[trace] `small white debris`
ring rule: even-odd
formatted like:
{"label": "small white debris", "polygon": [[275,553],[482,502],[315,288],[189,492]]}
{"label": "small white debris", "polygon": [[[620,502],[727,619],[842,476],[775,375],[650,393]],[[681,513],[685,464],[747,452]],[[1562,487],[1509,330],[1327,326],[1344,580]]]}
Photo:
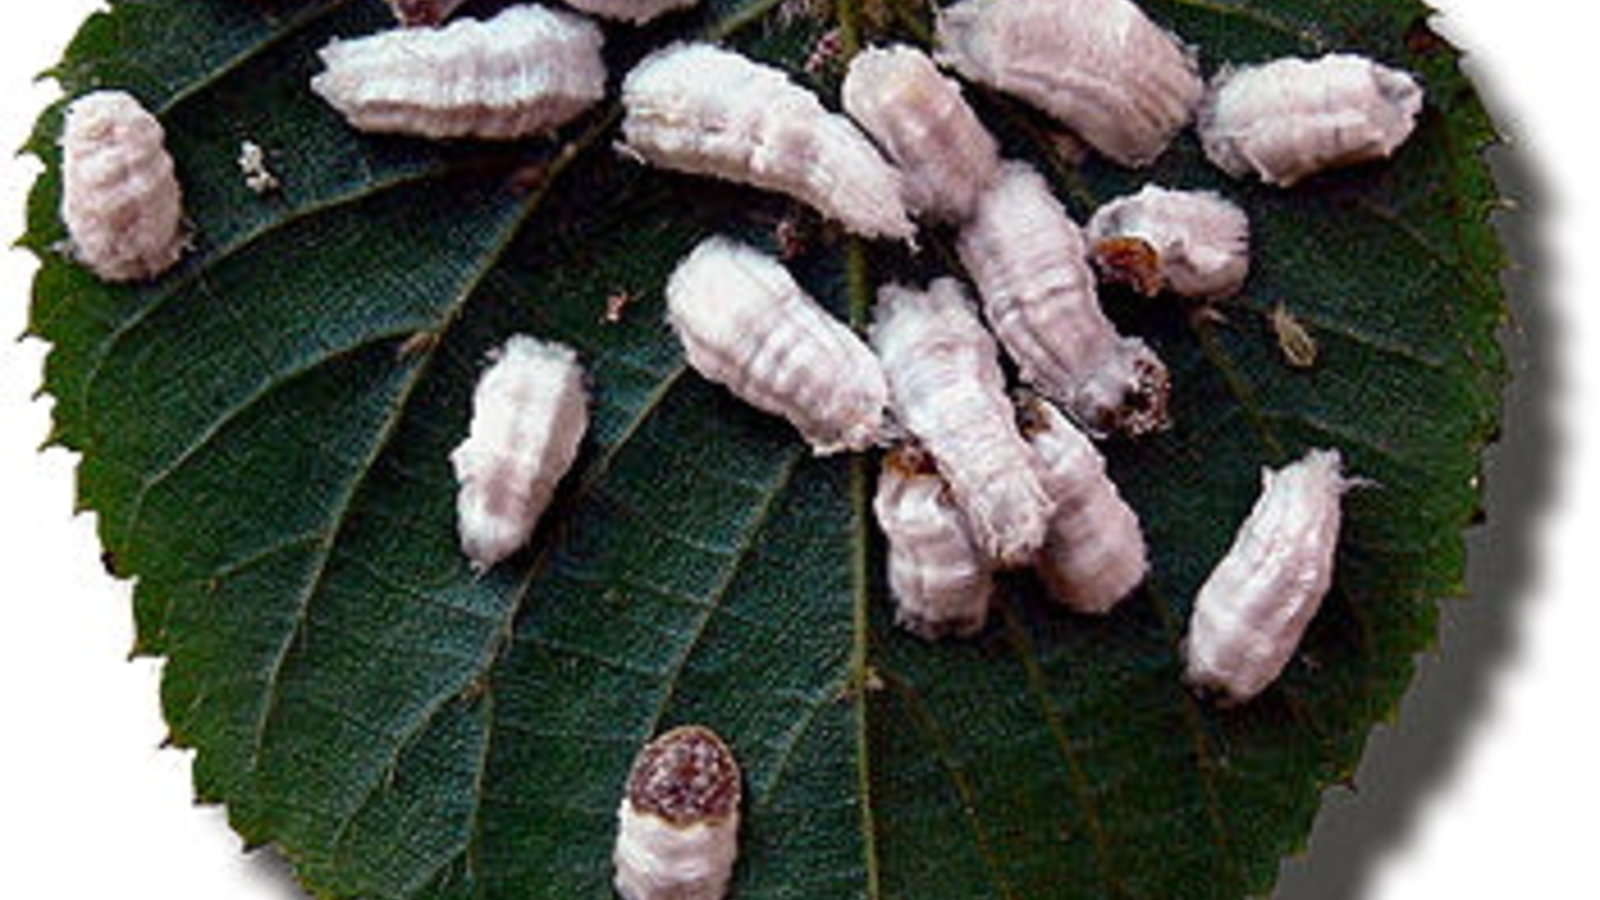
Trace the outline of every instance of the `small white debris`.
{"label": "small white debris", "polygon": [[246,140],[241,143],[237,163],[244,177],[247,188],[258,195],[269,193],[281,189],[281,181],[268,168],[264,148],[252,141]]}

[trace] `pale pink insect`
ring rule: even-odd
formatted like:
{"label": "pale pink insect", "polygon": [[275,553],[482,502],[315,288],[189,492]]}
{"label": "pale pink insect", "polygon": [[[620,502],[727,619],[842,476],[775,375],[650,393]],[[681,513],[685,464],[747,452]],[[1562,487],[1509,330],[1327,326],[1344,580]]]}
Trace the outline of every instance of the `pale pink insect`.
{"label": "pale pink insect", "polygon": [[445,20],[456,9],[464,4],[468,0],[386,0],[401,23],[409,26],[426,25],[435,25]]}
{"label": "pale pink insect", "polygon": [[1244,702],[1256,696],[1277,678],[1293,655],[1332,582],[1344,492],[1356,482],[1341,475],[1341,457],[1337,450],[1313,450],[1295,463],[1277,471],[1263,470],[1263,491],[1228,551],[1198,592],[1183,649],[1187,681],[1197,687],[1221,692],[1227,702]]}
{"label": "pale pink insect", "polygon": [[1042,483],[1056,505],[1045,543],[1034,566],[1053,598],[1079,613],[1106,614],[1144,580],[1148,570],[1147,549],[1138,517],[1106,473],[1106,462],[1092,442],[1049,403],[1035,397],[1022,404],[1023,432],[1038,456]]}
{"label": "pale pink insect", "polygon": [[967,637],[980,630],[986,619],[994,587],[990,564],[968,531],[964,515],[954,501],[931,456],[909,444],[885,454],[873,504],[876,519],[887,541],[887,580],[895,605],[895,623],[930,641],[948,635]]}
{"label": "pale pink insect", "polygon": [[1017,97],[1051,114],[1112,160],[1128,166],[1144,166],[1161,153],[1179,130],[1190,121],[1204,89],[1194,57],[1172,36],[1148,19],[1132,0],[963,0],[938,12],[936,59],[971,79]]}
{"label": "pale pink insect", "polygon": [[778,260],[753,248],[725,238],[715,237],[703,241],[676,267],[667,284],[668,321],[684,346],[689,364],[708,379],[724,385],[747,403],[790,420],[818,454],[865,449],[881,440],[889,390],[877,358],[858,336],[809,297]]}
{"label": "pale pink insect", "polygon": [[468,437],[451,453],[450,460],[460,486],[457,503],[461,547],[477,570],[487,569],[512,554],[527,542],[560,482],[574,462],[589,421],[583,371],[573,350],[559,344],[542,342],[525,335],[515,335],[494,354],[494,362],[480,378],[473,396],[473,413]]}
{"label": "pale pink insect", "polygon": [[1241,288],[1249,272],[1249,222],[1243,210],[1214,192],[1174,190],[1151,184],[1134,195],[1118,198],[1098,208],[1085,228],[1096,265],[1108,280],[1128,282],[1144,294],[1153,295],[1165,289],[1186,297],[1211,298],[1233,295]]}
{"label": "pale pink insect", "polygon": [[701,0],[564,0],[567,4],[579,10],[602,18],[621,21],[636,25],[645,23],[668,13],[692,7]]}
{"label": "pale pink insect", "polygon": [[1097,433],[1120,431],[1136,435],[1166,427],[1169,380],[1165,364],[1139,337],[1122,337],[1101,309],[1082,231],[1072,222],[1042,176],[1024,163],[1008,162],[991,188],[980,196],[975,217],[961,229],[958,241],[959,256],[982,297],[985,316],[1018,367],[1021,378],[1064,406],[1076,420]]}
{"label": "pale pink insect", "polygon": [[795,83],[783,71],[710,44],[695,43],[670,46],[647,57],[626,76],[622,90],[625,111],[623,150],[651,164],[676,171],[713,176],[786,194],[806,203],[858,235],[909,240],[915,232],[901,196],[901,176],[846,117],[826,111],[814,93]]}
{"label": "pale pink insect", "polygon": [[1390,156],[1410,136],[1424,101],[1423,89],[1411,75],[1352,54],[1330,54],[1315,60],[1284,58],[1256,66],[1225,70],[1214,77],[1200,114],[1199,131],[1206,154],[1221,169],[1239,178],[1253,173],[1267,183],[1286,187],[1322,170]]}
{"label": "pale pink insect", "polygon": [[512,6],[488,21],[461,19],[441,28],[399,28],[356,39],[333,41],[319,52],[326,69],[311,80],[311,87],[359,131],[412,134],[432,138],[473,137],[488,139],[514,139],[548,133],[576,117],[604,97],[606,73],[601,54],[603,36],[597,25],[580,15],[529,4]]}
{"label": "pale pink insect", "polygon": [[165,134],[161,124],[127,92],[107,90],[83,95],[69,105],[61,138],[63,183],[60,211],[68,232],[72,256],[105,280],[122,282],[150,279],[174,266],[187,245],[183,227],[182,194],[172,159],[164,144]]}
{"label": "pale pink insect", "polygon": [[737,856],[742,788],[740,766],[725,742],[708,728],[691,725],[671,729],[645,746],[633,764],[618,812],[618,834],[613,854],[615,869],[614,886],[624,900],[720,900],[725,896]]}
{"label": "pale pink insect", "polygon": [[950,487],[951,495],[966,517],[973,538],[984,554],[1002,566],[1025,565],[1043,542],[1054,505],[1039,480],[1035,454],[1019,434],[994,341],[982,325],[958,281],[944,277],[933,282],[925,292],[891,284],[880,288],[871,337],[889,381],[894,412],[900,423],[925,447]]}
{"label": "pale pink insect", "polygon": [[867,131],[904,174],[907,206],[913,211],[939,220],[962,221],[971,215],[979,194],[999,170],[998,145],[962,96],[958,83],[941,75],[925,53],[908,45],[867,49],[852,58],[841,89],[842,104],[849,115]]}

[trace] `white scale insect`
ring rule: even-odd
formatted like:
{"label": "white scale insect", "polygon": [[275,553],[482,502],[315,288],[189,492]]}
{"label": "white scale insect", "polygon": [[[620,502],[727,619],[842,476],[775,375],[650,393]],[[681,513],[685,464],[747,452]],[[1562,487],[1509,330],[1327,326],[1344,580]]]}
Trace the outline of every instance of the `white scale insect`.
{"label": "white scale insect", "polygon": [[1390,156],[1410,135],[1423,104],[1423,90],[1411,75],[1352,54],[1330,54],[1315,60],[1284,58],[1256,66],[1221,71],[1214,79],[1200,113],[1199,131],[1207,157],[1216,165],[1237,178],[1255,174],[1268,183],[1286,188],[1319,171]]}
{"label": "white scale insect", "polygon": [[819,455],[867,448],[881,440],[889,389],[877,358],[858,336],[809,297],[777,259],[724,237],[712,237],[699,244],[676,268],[666,286],[668,321],[685,348],[689,364],[709,380],[725,385],[736,395],[760,409],[788,418]]}
{"label": "white scale insect", "polygon": [[1359,482],[1341,475],[1341,456],[1336,450],[1313,450],[1295,463],[1277,471],[1263,470],[1263,491],[1228,551],[1199,590],[1182,650],[1186,665],[1186,681],[1198,688],[1222,692],[1225,702],[1240,703],[1253,698],[1277,678],[1291,657],[1330,586],[1341,519],[1341,497],[1346,490]]}
{"label": "white scale insect", "polygon": [[614,886],[624,900],[720,900],[725,896],[738,853],[738,834],[742,791],[740,766],[723,740],[707,728],[691,725],[672,729],[645,746],[634,762],[618,812],[619,827],[613,855],[615,867]]}
{"label": "white scale insect", "polygon": [[103,279],[116,282],[137,281],[155,277],[175,264],[187,246],[183,225],[182,198],[172,159],[164,145],[165,133],[160,123],[127,92],[106,90],[83,95],[69,105],[61,138],[63,184],[60,211],[68,231],[72,256]]}
{"label": "white scale insect", "polygon": [[472,137],[488,139],[513,139],[549,133],[604,98],[606,71],[601,55],[603,36],[597,25],[580,15],[532,5],[516,5],[487,21],[462,19],[442,28],[399,28],[356,39],[336,40],[319,51],[326,70],[313,78],[310,87],[360,131],[410,134],[433,138]]}
{"label": "white scale insect", "polygon": [[1063,406],[1076,420],[1096,433],[1120,431],[1135,435],[1166,428],[1169,377],[1164,363],[1140,338],[1121,336],[1100,307],[1083,234],[1051,192],[1045,178],[1024,163],[1007,162],[995,184],[980,198],[975,218],[959,232],[958,254],[982,297],[985,315],[1026,381]]}
{"label": "white scale insect", "polygon": [[922,292],[894,284],[880,287],[871,338],[890,383],[893,409],[899,421],[929,451],[966,518],[972,536],[983,553],[1002,567],[1025,565],[1044,542],[1053,504],[1040,481],[1034,453],[1019,434],[992,337],[983,327],[958,281],[941,277]]}
{"label": "white scale insect", "polygon": [[1022,404],[1023,433],[1038,455],[1042,485],[1056,504],[1045,543],[1034,566],[1052,597],[1064,605],[1080,613],[1101,614],[1108,612],[1143,582],[1148,570],[1147,550],[1137,514],[1124,500],[1106,472],[1105,461],[1093,443],[1048,402],[1033,397]]}
{"label": "white scale insect", "polygon": [[1098,209],[1085,227],[1096,266],[1107,280],[1127,282],[1149,297],[1165,289],[1184,297],[1213,298],[1230,296],[1240,290],[1249,272],[1249,221],[1243,210],[1214,192],[1173,190],[1151,184],[1135,194],[1113,200]]}
{"label": "white scale insect", "polygon": [[449,456],[460,487],[457,502],[461,549],[480,572],[506,558],[527,542],[561,480],[573,464],[588,423],[588,400],[583,371],[574,352],[563,345],[517,334],[508,339],[476,386],[469,435]]}
{"label": "white scale insect", "polygon": [[1131,0],[963,0],[938,13],[936,59],[972,80],[1013,95],[1051,114],[1110,159],[1127,166],[1142,166],[1152,161],[1191,119],[1205,89],[1194,58],[1172,36],[1153,23]]}
{"label": "white scale insect", "polygon": [[857,235],[910,240],[915,232],[902,199],[902,178],[850,119],[826,110],[814,93],[795,83],[783,71],[706,43],[676,44],[649,55],[628,74],[622,86],[624,152],[653,165],[672,170],[716,177],[783,193],[808,204]]}
{"label": "white scale insect", "polygon": [[998,144],[963,98],[958,83],[941,75],[926,53],[905,45],[867,49],[852,58],[841,88],[842,105],[848,114],[867,131],[905,175],[905,198],[910,211],[938,220],[961,221],[971,216],[979,193],[993,180],[999,168]]}
{"label": "white scale insect", "polygon": [[923,639],[934,640],[947,635],[967,637],[981,629],[986,619],[994,587],[990,564],[969,534],[964,515],[953,500],[931,457],[915,445],[902,445],[884,456],[873,505],[875,517],[887,540],[887,580],[896,607],[895,622]]}

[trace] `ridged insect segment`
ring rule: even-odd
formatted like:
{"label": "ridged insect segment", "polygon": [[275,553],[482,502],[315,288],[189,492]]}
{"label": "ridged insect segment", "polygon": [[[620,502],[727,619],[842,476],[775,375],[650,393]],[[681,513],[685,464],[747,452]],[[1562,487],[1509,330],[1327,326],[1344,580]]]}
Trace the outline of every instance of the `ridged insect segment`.
{"label": "ridged insect segment", "polygon": [[974,81],[1013,95],[1049,113],[1110,159],[1127,166],[1142,166],[1154,160],[1192,117],[1205,89],[1194,58],[1174,37],[1155,24],[1130,0],[964,0],[942,10],[938,15],[936,59]]}
{"label": "ridged insect segment", "polygon": [[532,5],[516,5],[487,21],[460,19],[442,28],[398,28],[361,38],[334,41],[319,51],[326,70],[312,79],[311,88],[360,131],[411,134],[435,139],[461,137],[513,139],[543,134],[565,124],[604,97],[606,72],[601,56],[603,37],[599,27],[580,15]]}
{"label": "ridged insect segment", "polygon": [[971,215],[979,193],[994,177],[999,167],[998,144],[963,98],[958,83],[941,75],[927,54],[904,44],[883,49],[871,48],[856,55],[850,62],[841,90],[843,108],[866,130],[905,175],[905,197],[910,211],[936,219],[962,221]]}
{"label": "ridged insect segment", "polygon": [[572,7],[598,17],[636,24],[641,24],[671,12],[695,6],[700,0],[564,0]]}
{"label": "ridged insect segment", "polygon": [[702,726],[683,726],[667,732],[645,746],[633,764],[618,812],[619,828],[613,856],[615,867],[614,886],[624,900],[719,900],[726,895],[737,854],[742,789],[740,768],[730,749],[717,734]]}
{"label": "ridged insect segment", "polygon": [[873,505],[875,517],[887,540],[887,578],[896,609],[895,623],[924,639],[933,640],[949,635],[968,637],[981,629],[986,619],[994,587],[990,565],[968,531],[964,515],[954,502],[931,457],[913,444],[894,449],[884,457]]}
{"label": "ridged insect segment", "polygon": [[1341,519],[1341,496],[1354,483],[1341,474],[1341,455],[1335,450],[1313,450],[1297,462],[1277,471],[1263,471],[1263,490],[1230,549],[1199,590],[1182,650],[1186,663],[1186,680],[1196,687],[1221,692],[1229,703],[1252,699],[1277,678],[1293,654],[1331,584]]}
{"label": "ridged insect segment", "polygon": [[493,354],[494,362],[480,378],[473,396],[473,413],[468,437],[449,455],[459,487],[457,503],[461,547],[476,569],[482,571],[505,559],[527,542],[562,478],[572,466],[588,424],[588,401],[583,372],[574,352],[561,344],[542,342],[526,335],[515,335]]}
{"label": "ridged insect segment", "polygon": [[174,265],[185,250],[181,190],[162,126],[133,96],[121,91],[104,90],[80,96],[69,105],[61,138],[63,183],[60,211],[68,232],[72,256],[104,280],[122,282],[152,278]]}
{"label": "ridged insect segment", "polygon": [[661,168],[724,179],[782,193],[804,202],[858,235],[908,240],[916,233],[902,200],[902,178],[848,118],[828,112],[813,93],[790,80],[783,71],[706,43],[676,44],[648,56],[629,73],[622,87],[624,151]]}
{"label": "ridged insect segment", "polygon": [[1147,549],[1138,517],[1106,473],[1105,460],[1090,440],[1048,402],[1032,397],[1022,404],[1023,433],[1038,456],[1043,486],[1056,505],[1047,536],[1035,566],[1050,594],[1061,604],[1081,613],[1101,614],[1109,611],[1143,581],[1148,570]]}
{"label": "ridged insect segment", "polygon": [[1169,379],[1165,365],[1140,338],[1121,336],[1100,307],[1082,232],[1068,216],[1043,177],[1024,163],[1006,162],[995,184],[980,197],[975,216],[960,232],[957,250],[982,299],[984,312],[997,337],[1018,366],[1022,379],[1061,404],[1076,420],[1096,433],[1119,431],[1134,435],[1166,428]]}
{"label": "ridged insect segment", "polygon": [[1220,72],[1213,80],[1200,113],[1199,131],[1207,157],[1216,165],[1237,178],[1254,174],[1269,184],[1286,187],[1322,170],[1390,156],[1411,134],[1424,100],[1423,89],[1411,75],[1352,54],[1330,54],[1315,60],[1284,58],[1260,65]]}
{"label": "ridged insect segment", "polygon": [[849,328],[811,299],[776,258],[721,236],[702,241],[675,269],[666,288],[668,321],[682,343],[690,365],[709,380],[722,384],[747,403],[790,420],[818,454],[865,449],[881,440],[889,391],[881,365],[866,344]]}
{"label": "ridged insect segment", "polygon": [[1019,435],[1011,402],[1006,395],[995,342],[982,325],[958,281],[944,277],[933,282],[925,293],[894,284],[880,288],[871,336],[890,384],[893,408],[898,421],[928,450],[966,519],[973,538],[984,554],[1002,566],[1025,565],[1043,543],[1053,504],[1040,481],[1035,454]]}
{"label": "ridged insect segment", "polygon": [[1166,290],[1182,296],[1201,298],[1224,297],[1238,292],[1249,272],[1249,220],[1242,209],[1213,192],[1173,190],[1149,184],[1136,194],[1114,200],[1097,209],[1086,228],[1095,264],[1106,280],[1126,282],[1149,297]]}
{"label": "ridged insect segment", "polygon": [[408,26],[421,26],[436,25],[444,21],[456,9],[464,4],[468,0],[387,0],[399,22]]}

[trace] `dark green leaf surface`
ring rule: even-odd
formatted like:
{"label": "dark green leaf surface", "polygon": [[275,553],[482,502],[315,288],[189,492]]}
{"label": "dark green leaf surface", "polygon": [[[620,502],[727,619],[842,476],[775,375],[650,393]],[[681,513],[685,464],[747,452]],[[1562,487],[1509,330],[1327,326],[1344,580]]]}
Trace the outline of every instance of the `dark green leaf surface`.
{"label": "dark green leaf surface", "polygon": [[[739,752],[747,777],[739,898],[1236,898],[1270,888],[1281,856],[1301,845],[1325,787],[1352,772],[1371,724],[1391,713],[1434,629],[1437,598],[1462,591],[1462,530],[1477,509],[1478,454],[1498,423],[1501,252],[1485,219],[1497,196],[1478,153],[1495,135],[1449,49],[1412,0],[1146,0],[1149,13],[1202,49],[1207,66],[1351,48],[1420,73],[1430,96],[1418,133],[1393,162],[1330,175],[1288,192],[1230,181],[1207,165],[1188,134],[1149,173],[1057,159],[1046,121],[1001,97],[976,96],[1010,153],[1044,165],[1078,214],[1145,181],[1219,189],[1247,207],[1255,227],[1256,273],[1218,322],[1112,290],[1105,297],[1115,317],[1154,344],[1174,372],[1176,428],[1153,439],[1107,445],[1113,473],[1146,525],[1155,567],[1148,585],[1104,621],[1062,613],[1019,576],[979,640],[929,646],[891,628],[868,506],[874,458],[814,460],[791,430],[688,373],[662,317],[660,289],[674,262],[702,235],[725,229],[767,244],[790,206],[755,192],[644,170],[614,155],[615,109],[601,109],[549,141],[490,146],[356,135],[306,90],[322,43],[387,25],[376,1],[124,0],[88,21],[55,74],[70,97],[103,85],[130,88],[163,118],[184,184],[197,247],[177,269],[147,287],[107,287],[58,255],[58,108],[44,114],[30,149],[46,161],[24,242],[41,255],[31,330],[54,344],[44,387],[56,400],[56,442],[82,452],[79,490],[122,574],[137,577],[138,651],[167,658],[162,698],[175,742],[196,749],[195,784],[251,842],[280,846],[316,894],[381,898],[606,898],[619,787],[637,747],[668,725],[713,725]],[[1351,494],[1336,586],[1281,683],[1243,709],[1217,711],[1181,687],[1177,645],[1193,594],[1255,498],[1260,468],[1330,444],[1373,486]],[[449,449],[462,438],[483,353],[517,330],[570,343],[585,357],[595,394],[594,428],[529,551],[476,579],[456,548]],[[756,0],[722,0],[643,30],[607,28],[614,78],[654,44],[707,32],[798,73],[827,23]],[[936,235],[922,257],[844,243],[810,226],[798,277],[839,314],[860,318],[874,281],[934,273],[949,247]],[[847,41],[919,34],[927,12],[882,0],[860,9],[840,0]],[[1267,317],[1281,303],[1308,327],[1321,353],[1310,371],[1285,364]],[[262,198],[248,192],[234,162],[243,139],[264,145],[285,190]],[[604,318],[611,295],[636,296],[616,323]]]}

